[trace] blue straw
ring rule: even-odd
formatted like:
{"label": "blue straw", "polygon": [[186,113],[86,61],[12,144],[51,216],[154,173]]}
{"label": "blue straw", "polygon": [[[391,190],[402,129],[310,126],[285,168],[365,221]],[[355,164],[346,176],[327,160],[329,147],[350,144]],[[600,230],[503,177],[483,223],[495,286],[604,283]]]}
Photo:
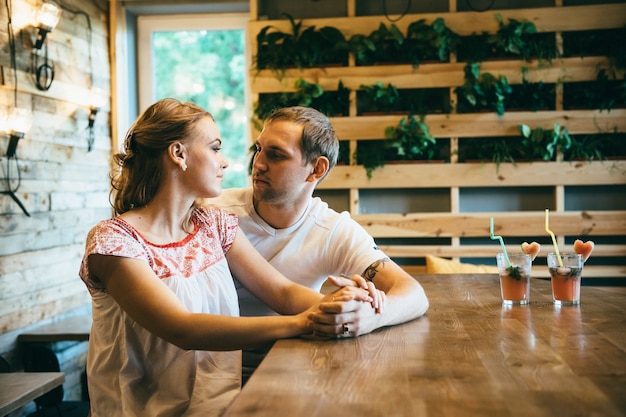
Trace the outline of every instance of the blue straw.
{"label": "blue straw", "polygon": [[499,240],[504,256],[508,266],[510,267],[512,266],[510,261],[504,244],[503,239],[501,236],[494,236],[494,221],[492,216],[490,219],[490,238],[493,240]]}

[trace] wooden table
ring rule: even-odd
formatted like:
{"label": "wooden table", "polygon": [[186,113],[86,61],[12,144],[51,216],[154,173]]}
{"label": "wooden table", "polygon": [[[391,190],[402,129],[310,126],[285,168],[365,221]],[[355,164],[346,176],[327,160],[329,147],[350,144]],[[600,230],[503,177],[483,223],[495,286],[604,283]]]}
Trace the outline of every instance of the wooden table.
{"label": "wooden table", "polygon": [[81,315],[76,316],[71,316],[58,321],[55,321],[44,325],[38,326],[18,336],[18,342],[46,342],[69,341],[88,341],[91,328],[92,320],[91,316]]}
{"label": "wooden table", "polygon": [[431,306],[425,317],[357,338],[328,341],[295,339],[278,341],[227,411],[224,416],[286,417],[369,416],[534,416],[626,416],[626,295],[582,287],[580,306],[559,308],[552,305],[550,281],[532,279],[530,305],[505,307],[501,303],[498,277],[494,275],[418,275],[429,297]]}
{"label": "wooden table", "polygon": [[39,373],[33,373],[15,372],[13,373],[0,373],[0,416],[3,416],[21,407],[31,401],[55,388],[63,383],[65,379],[65,374],[61,372]]}

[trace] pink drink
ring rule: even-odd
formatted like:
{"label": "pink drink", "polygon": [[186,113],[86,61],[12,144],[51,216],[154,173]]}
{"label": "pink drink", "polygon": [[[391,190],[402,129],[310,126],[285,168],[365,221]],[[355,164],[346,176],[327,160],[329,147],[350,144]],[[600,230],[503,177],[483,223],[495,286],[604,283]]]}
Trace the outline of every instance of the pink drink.
{"label": "pink drink", "polygon": [[576,254],[564,254],[560,256],[561,260],[561,264],[559,264],[556,254],[550,253],[548,256],[548,265],[551,278],[553,299],[554,303],[558,305],[577,305],[580,301],[580,287],[583,267],[583,263],[580,255]]}
{"label": "pink drink", "polygon": [[500,278],[501,288],[501,293],[503,304],[518,304],[523,305],[529,303],[531,266],[531,259],[529,254],[513,254],[509,255],[510,265],[507,263],[503,253],[497,253],[497,259],[498,269]]}

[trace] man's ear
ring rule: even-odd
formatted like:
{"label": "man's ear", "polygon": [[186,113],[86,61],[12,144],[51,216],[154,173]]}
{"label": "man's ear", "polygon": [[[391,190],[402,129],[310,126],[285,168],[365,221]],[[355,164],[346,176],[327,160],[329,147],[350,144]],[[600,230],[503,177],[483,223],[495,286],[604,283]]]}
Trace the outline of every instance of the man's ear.
{"label": "man's ear", "polygon": [[319,156],[313,164],[313,169],[311,173],[307,178],[307,181],[311,182],[315,182],[321,180],[329,170],[329,162],[328,158],[324,156]]}

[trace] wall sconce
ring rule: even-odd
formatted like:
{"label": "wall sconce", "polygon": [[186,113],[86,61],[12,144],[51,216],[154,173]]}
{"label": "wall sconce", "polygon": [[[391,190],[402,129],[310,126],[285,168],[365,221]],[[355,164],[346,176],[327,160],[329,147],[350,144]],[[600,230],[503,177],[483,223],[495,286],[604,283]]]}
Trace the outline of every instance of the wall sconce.
{"label": "wall sconce", "polygon": [[44,2],[37,14],[37,24],[38,29],[36,41],[34,48],[37,49],[41,49],[48,33],[52,31],[59,21],[61,10],[57,5],[51,2]]}
{"label": "wall sconce", "polygon": [[87,142],[88,147],[87,151],[90,152],[93,148],[93,144],[95,140],[95,136],[94,129],[95,119],[98,112],[105,102],[105,95],[103,90],[97,88],[93,88],[90,93],[90,108],[89,106],[90,111],[88,117],[88,122],[87,131],[88,129]]}
{"label": "wall sconce", "polygon": [[44,61],[40,66],[38,62],[39,58],[38,51],[42,49],[46,36],[57,24],[59,20],[62,9],[52,2],[44,2],[37,14],[37,28],[38,28],[33,57],[34,61],[33,67],[35,68],[35,84],[38,89],[42,91],[46,91],[50,88],[54,78],[54,68],[53,64],[48,62],[48,51],[47,47],[45,48]]}
{"label": "wall sconce", "polygon": [[[7,162],[6,180],[7,188],[0,193],[9,195],[19,206],[26,215],[31,217],[24,205],[15,194],[19,188],[21,179],[16,153],[18,142],[30,130],[33,121],[32,114],[29,110],[18,108],[14,108],[9,116],[6,124],[7,128],[7,132],[10,138],[8,147],[6,152]],[[10,165],[12,161],[15,163],[18,178],[15,187],[12,186]]]}

